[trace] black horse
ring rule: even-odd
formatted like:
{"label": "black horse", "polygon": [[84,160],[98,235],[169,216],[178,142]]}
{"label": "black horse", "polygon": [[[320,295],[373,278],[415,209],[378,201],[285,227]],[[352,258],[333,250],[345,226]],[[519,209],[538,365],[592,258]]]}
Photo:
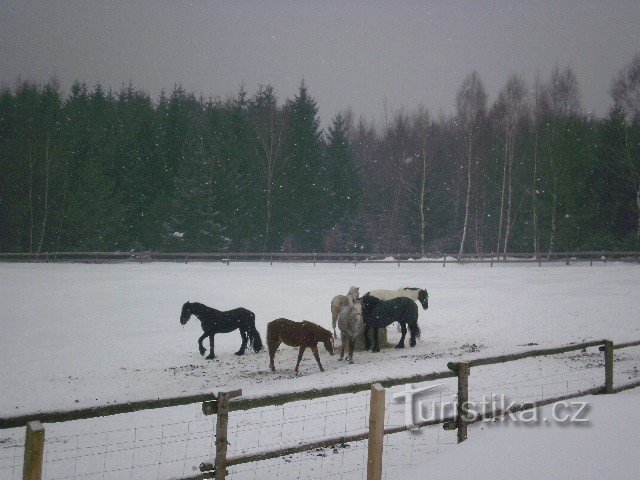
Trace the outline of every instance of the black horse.
{"label": "black horse", "polygon": [[368,350],[371,346],[368,333],[369,329],[374,328],[374,343],[372,351],[376,352],[380,351],[378,336],[378,328],[385,328],[392,323],[396,321],[400,324],[402,336],[395,348],[403,348],[408,325],[411,334],[409,343],[412,348],[416,345],[416,339],[420,337],[421,332],[417,322],[418,320],[418,307],[414,301],[406,297],[398,297],[387,301],[381,300],[371,295],[367,294],[361,298],[363,315],[365,326],[364,334],[365,340],[365,349]]}
{"label": "black horse", "polygon": [[249,310],[244,308],[238,308],[227,311],[220,311],[196,302],[187,302],[183,305],[180,317],[180,324],[185,325],[193,314],[201,321],[201,325],[204,332],[198,339],[198,343],[200,354],[204,355],[206,351],[203,345],[203,340],[208,336],[210,340],[210,352],[206,359],[214,359],[214,335],[217,333],[228,333],[239,328],[242,338],[242,343],[239,351],[235,352],[236,355],[243,355],[249,341],[249,346],[253,348],[256,353],[260,351],[263,347],[262,341],[258,332],[255,327],[255,314]]}

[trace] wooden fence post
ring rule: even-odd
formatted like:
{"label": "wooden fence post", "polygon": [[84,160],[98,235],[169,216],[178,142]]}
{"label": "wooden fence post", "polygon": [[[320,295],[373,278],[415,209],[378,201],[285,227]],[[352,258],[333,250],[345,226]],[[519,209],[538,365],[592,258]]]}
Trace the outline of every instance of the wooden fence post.
{"label": "wooden fence post", "polygon": [[470,363],[460,362],[458,363],[448,365],[451,370],[457,373],[458,381],[457,403],[456,416],[457,440],[459,444],[467,439],[468,435],[467,417],[468,409],[469,392],[468,389],[468,379],[470,372]]}
{"label": "wooden fence post", "polygon": [[45,435],[45,431],[43,425],[38,421],[32,421],[27,424],[24,452],[23,480],[40,480],[42,475]]}
{"label": "wooden fence post", "polygon": [[367,469],[367,480],[381,480],[382,476],[382,462],[384,435],[385,397],[385,391],[380,383],[371,384],[370,414],[369,423],[368,454]]}
{"label": "wooden fence post", "polygon": [[205,415],[217,414],[216,425],[216,453],[213,466],[209,463],[202,463],[200,466],[201,471],[209,471],[212,467],[215,472],[215,480],[225,480],[227,474],[226,463],[228,440],[227,430],[231,399],[242,395],[242,389],[229,392],[219,392],[216,400],[203,402],[202,406],[202,410]]}
{"label": "wooden fence post", "polygon": [[605,369],[605,393],[610,394],[613,390],[613,377],[614,369],[613,346],[613,342],[609,340],[604,340],[604,347]]}

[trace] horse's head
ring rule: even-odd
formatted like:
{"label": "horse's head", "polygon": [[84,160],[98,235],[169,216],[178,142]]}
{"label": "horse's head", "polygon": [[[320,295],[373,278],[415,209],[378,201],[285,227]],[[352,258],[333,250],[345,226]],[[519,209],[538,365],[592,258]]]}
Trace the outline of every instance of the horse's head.
{"label": "horse's head", "polygon": [[183,305],[180,317],[180,324],[185,325],[188,321],[192,313],[190,308],[191,306],[190,302],[187,302]]}
{"label": "horse's head", "polygon": [[333,356],[334,354],[333,338],[333,334],[329,331],[325,329],[323,329],[324,331],[321,340],[329,354]]}
{"label": "horse's head", "polygon": [[352,307],[354,312],[355,317],[357,322],[363,322],[363,311],[362,300],[360,299],[354,303]]}
{"label": "horse's head", "polygon": [[382,301],[368,293],[361,298],[361,308],[362,312],[366,315],[372,309]]}
{"label": "horse's head", "polygon": [[418,300],[421,304],[424,310],[428,309],[428,294],[427,290],[421,289],[418,294]]}
{"label": "horse's head", "polygon": [[359,287],[352,286],[349,290],[347,296],[350,297],[351,301],[354,302],[359,298]]}

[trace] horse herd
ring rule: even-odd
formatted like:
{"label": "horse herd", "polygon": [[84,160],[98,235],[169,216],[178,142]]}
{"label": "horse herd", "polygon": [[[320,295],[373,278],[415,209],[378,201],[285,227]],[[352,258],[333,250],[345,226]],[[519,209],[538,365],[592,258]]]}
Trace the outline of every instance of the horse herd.
{"label": "horse herd", "polygon": [[[418,308],[415,301],[419,301],[425,311],[428,307],[428,293],[425,289],[415,288],[405,288],[394,290],[372,290],[360,298],[358,287],[351,287],[346,295],[339,295],[333,298],[331,306],[333,333],[317,324],[307,321],[298,322],[282,318],[271,321],[267,325],[266,341],[269,353],[271,370],[275,371],[274,357],[280,343],[299,348],[298,358],[295,369],[296,374],[306,347],[311,349],[321,371],[324,371],[318,352],[317,343],[323,343],[330,356],[334,354],[333,338],[337,339],[336,327],[340,330],[342,342],[340,360],[343,360],[347,343],[348,349],[347,361],[353,364],[353,355],[357,337],[364,333],[364,348],[373,352],[380,352],[378,329],[385,328],[394,322],[398,322],[402,336],[395,348],[403,348],[408,328],[410,335],[409,346],[414,347],[420,335],[420,329],[418,325]],[[221,311],[196,302],[187,302],[183,305],[180,317],[180,324],[185,325],[193,314],[201,321],[203,333],[198,340],[199,351],[202,356],[207,352],[203,344],[204,339],[209,337],[210,349],[207,359],[214,359],[214,336],[218,333],[227,333],[239,329],[242,339],[240,349],[234,354],[243,355],[248,347],[253,349],[256,353],[262,350],[263,346],[261,338],[255,326],[255,314],[246,308],[238,308],[226,311]],[[373,348],[368,334],[373,329]]]}

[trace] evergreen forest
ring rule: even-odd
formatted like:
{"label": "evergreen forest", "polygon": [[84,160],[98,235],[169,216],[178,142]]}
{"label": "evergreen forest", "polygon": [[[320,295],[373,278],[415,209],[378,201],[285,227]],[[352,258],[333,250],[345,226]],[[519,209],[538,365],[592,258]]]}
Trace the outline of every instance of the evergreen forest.
{"label": "evergreen forest", "polygon": [[154,98],[132,83],[114,91],[77,82],[65,94],[54,78],[43,85],[26,81],[0,91],[0,252],[123,251],[202,252],[327,252],[434,253],[545,252],[640,249],[640,58],[638,54],[621,72],[612,72],[610,112],[601,119],[584,112],[577,78],[570,68],[555,68],[548,78],[529,81],[512,74],[490,104],[480,76],[474,71],[465,78],[457,91],[453,115],[435,114],[424,105],[384,112],[377,122],[355,117],[346,106],[323,126],[311,88],[302,81],[294,98],[280,99],[269,84],[249,93],[242,87],[230,98],[197,96],[178,86]]}

